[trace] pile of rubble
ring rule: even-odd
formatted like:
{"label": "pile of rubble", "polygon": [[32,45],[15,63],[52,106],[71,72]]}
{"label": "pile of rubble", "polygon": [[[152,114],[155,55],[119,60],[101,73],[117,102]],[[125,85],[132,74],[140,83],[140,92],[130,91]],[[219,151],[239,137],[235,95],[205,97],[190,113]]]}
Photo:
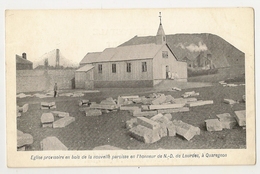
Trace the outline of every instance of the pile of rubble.
{"label": "pile of rubble", "polygon": [[29,104],[25,104],[21,107],[17,106],[17,117],[20,117],[22,114],[23,113],[27,112],[29,108]]}
{"label": "pile of rubble", "polygon": [[136,139],[145,143],[153,143],[158,141],[162,138],[168,136],[176,136],[176,133],[177,134],[189,141],[190,140],[196,135],[200,135],[200,129],[189,124],[183,122],[179,120],[173,120],[172,122],[172,115],[170,114],[166,114],[164,115],[160,113],[150,118],[143,117],[131,118],[133,119],[127,121],[126,124],[126,128],[129,129],[130,136],[134,137]]}
{"label": "pile of rubble", "polygon": [[241,86],[245,86],[245,84],[233,84],[227,83],[224,81],[219,81],[219,85],[220,84],[224,87],[234,87]]}
{"label": "pile of rubble", "polygon": [[219,118],[215,119],[209,119],[205,120],[207,131],[221,131],[224,129],[232,129],[238,124],[239,126],[244,128],[246,125],[246,115],[245,110],[241,110],[243,111],[235,111],[235,117],[232,116],[228,113],[221,114],[215,115]]}
{"label": "pile of rubble", "polygon": [[[41,117],[42,128],[43,127],[60,128],[62,128],[70,124],[75,121],[75,117],[72,117],[68,115],[70,114],[66,112],[54,111],[50,113],[43,113]],[[54,117],[59,117],[59,119],[55,121]]]}

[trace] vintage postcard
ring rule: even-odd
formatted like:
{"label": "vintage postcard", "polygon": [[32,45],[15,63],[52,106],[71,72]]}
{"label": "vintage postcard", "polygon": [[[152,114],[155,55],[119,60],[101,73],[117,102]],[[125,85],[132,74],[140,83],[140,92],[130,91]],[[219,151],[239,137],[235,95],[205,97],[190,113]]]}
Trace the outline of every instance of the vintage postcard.
{"label": "vintage postcard", "polygon": [[184,165],[254,165],[256,161],[255,124],[254,30],[254,10],[250,8],[214,8],[194,9],[112,9],[100,10],[94,9],[72,10],[6,10],[5,15],[6,56],[7,150],[7,167],[103,166],[161,166]]}

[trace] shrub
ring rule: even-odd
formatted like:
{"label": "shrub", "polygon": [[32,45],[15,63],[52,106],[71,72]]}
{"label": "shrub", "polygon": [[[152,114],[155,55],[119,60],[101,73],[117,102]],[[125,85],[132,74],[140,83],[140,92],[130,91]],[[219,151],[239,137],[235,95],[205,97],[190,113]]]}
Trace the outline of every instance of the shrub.
{"label": "shrub", "polygon": [[200,76],[204,75],[215,74],[218,72],[218,69],[214,68],[216,69],[200,69],[188,68],[188,77]]}

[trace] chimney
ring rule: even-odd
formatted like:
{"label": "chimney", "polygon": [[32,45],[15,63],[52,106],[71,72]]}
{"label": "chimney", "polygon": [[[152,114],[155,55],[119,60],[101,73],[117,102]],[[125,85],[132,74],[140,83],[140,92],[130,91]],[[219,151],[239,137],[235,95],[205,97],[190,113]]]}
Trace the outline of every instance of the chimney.
{"label": "chimney", "polygon": [[59,49],[56,49],[56,67],[59,67],[60,57],[60,53]]}
{"label": "chimney", "polygon": [[27,53],[22,53],[22,58],[27,59],[26,54]]}

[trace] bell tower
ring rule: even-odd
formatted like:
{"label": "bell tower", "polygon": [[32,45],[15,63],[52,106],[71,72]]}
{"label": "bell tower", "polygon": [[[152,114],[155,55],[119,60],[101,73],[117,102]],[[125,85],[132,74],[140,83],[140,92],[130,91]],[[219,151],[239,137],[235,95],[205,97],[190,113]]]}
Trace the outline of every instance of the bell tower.
{"label": "bell tower", "polygon": [[161,12],[159,12],[160,23],[159,26],[156,37],[156,44],[159,45],[166,44],[166,38],[162,25],[161,21],[162,15],[161,17]]}

